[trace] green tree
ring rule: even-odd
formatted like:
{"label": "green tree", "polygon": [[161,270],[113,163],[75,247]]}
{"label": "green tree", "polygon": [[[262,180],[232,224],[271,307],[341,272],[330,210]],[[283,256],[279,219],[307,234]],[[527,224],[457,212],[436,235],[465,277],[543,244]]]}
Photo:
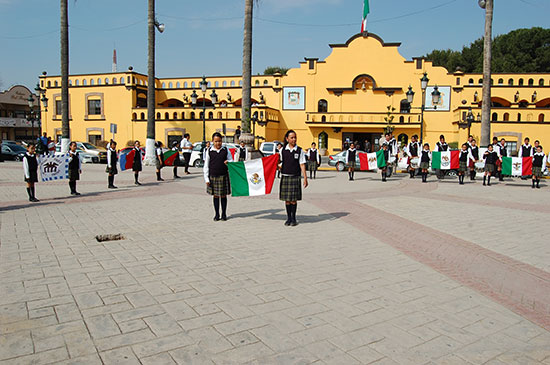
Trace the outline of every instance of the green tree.
{"label": "green tree", "polygon": [[[494,38],[492,46],[492,72],[499,73],[515,72],[519,73],[538,72],[547,72],[550,68],[550,29],[538,27],[527,29],[518,29]],[[483,72],[483,37],[474,41],[468,46],[464,46],[461,51],[448,50],[435,50],[424,56],[438,66],[443,66],[452,73],[459,67],[462,71],[479,73]]]}
{"label": "green tree", "polygon": [[283,75],[286,75],[289,68],[277,66],[270,66],[265,69],[263,74],[266,75],[273,75],[277,73],[279,73]]}

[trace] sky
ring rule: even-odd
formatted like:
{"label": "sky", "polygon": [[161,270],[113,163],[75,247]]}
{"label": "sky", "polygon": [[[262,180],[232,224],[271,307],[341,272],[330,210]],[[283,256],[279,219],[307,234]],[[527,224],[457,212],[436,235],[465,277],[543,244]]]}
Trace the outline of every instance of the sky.
{"label": "sky", "polygon": [[[242,71],[242,44],[244,0],[156,0],[157,19],[166,25],[165,33],[156,36],[156,77],[211,76],[239,75]],[[267,66],[295,67],[306,57],[326,58],[330,53],[329,44],[344,43],[353,35],[360,32],[363,0],[259,0],[259,5],[255,10],[253,45],[253,74],[262,73]],[[125,71],[131,64],[136,72],[147,73],[147,0],[69,0],[70,48],[70,74],[111,72],[113,47],[117,50],[119,71]],[[474,0],[370,0],[371,13],[368,18],[368,31],[378,35],[387,42],[401,42],[400,53],[407,59],[424,55],[435,49],[459,49],[484,35],[484,12]],[[59,0],[0,0],[0,22],[3,26],[0,35],[0,89],[7,89],[14,84],[22,84],[33,89],[42,70],[51,75],[60,75],[59,26]],[[537,26],[548,27],[550,0],[495,0],[493,35],[503,34],[515,29]]]}

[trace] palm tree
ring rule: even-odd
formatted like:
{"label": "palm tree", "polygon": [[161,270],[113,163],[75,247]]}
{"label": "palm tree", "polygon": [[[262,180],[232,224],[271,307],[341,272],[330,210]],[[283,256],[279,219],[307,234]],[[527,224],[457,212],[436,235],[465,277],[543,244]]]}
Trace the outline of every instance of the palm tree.
{"label": "palm tree", "polygon": [[156,102],[155,93],[155,0],[148,0],[148,74],[147,97],[147,128],[146,151],[145,162],[149,165],[154,164],[156,159],[155,154],[155,106]]}
{"label": "palm tree", "polygon": [[68,19],[68,7],[67,0],[60,0],[60,30],[61,42],[60,46],[61,50],[61,74],[62,78],[61,83],[62,117],[62,129],[61,150],[64,154],[68,151],[68,147],[70,140],[69,111],[69,78],[68,80],[69,72],[69,42]]}
{"label": "palm tree", "polygon": [[258,3],[258,0],[245,0],[244,34],[243,49],[243,75],[242,98],[242,130],[246,133],[250,133],[251,107],[251,86],[252,64],[252,42],[253,20],[253,11],[254,5]]}
{"label": "palm tree", "polygon": [[491,141],[491,123],[490,119],[491,115],[491,73],[492,51],[492,33],[493,7],[494,3],[493,0],[479,0],[479,5],[486,10],[485,24],[484,47],[483,77],[482,104],[481,138],[481,146],[487,147]]}

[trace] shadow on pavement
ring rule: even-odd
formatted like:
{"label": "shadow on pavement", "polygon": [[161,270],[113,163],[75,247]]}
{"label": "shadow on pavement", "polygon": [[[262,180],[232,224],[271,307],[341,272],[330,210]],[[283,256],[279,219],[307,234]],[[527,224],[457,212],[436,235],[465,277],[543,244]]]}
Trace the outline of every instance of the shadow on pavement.
{"label": "shadow on pavement", "polygon": [[[254,217],[257,219],[265,219],[282,221],[284,222],[287,218],[286,214],[283,214],[283,209],[273,209],[269,210],[265,210],[253,212],[243,213],[239,213],[232,215],[230,215],[229,219],[239,218]],[[334,220],[344,217],[350,214],[349,212],[341,212],[327,213],[316,215],[306,215],[300,214],[300,211],[298,207],[297,220],[301,223],[315,223]]]}

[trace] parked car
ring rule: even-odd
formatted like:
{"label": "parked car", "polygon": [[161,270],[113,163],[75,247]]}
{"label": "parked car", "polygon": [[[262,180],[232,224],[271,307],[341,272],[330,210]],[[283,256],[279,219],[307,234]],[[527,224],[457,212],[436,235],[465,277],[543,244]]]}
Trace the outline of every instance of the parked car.
{"label": "parked car", "polygon": [[[193,148],[190,161],[190,165],[194,167],[202,167],[201,155],[202,147],[202,142],[197,142],[193,144]],[[238,146],[237,144],[231,143],[224,143],[221,145],[231,149],[232,148],[237,148]]]}
{"label": "parked car", "polygon": [[[347,150],[334,155],[330,155],[328,159],[328,165],[336,168],[337,171],[343,171],[346,169],[347,157]],[[364,151],[357,150],[356,159],[356,165],[358,170],[359,168],[360,162],[359,157],[359,153],[364,153]]]}
{"label": "parked car", "polygon": [[[98,156],[92,154],[82,150],[81,149],[77,147],[77,152],[78,152],[81,159],[82,163],[99,163],[100,161]],[[56,154],[60,154],[61,152],[60,144],[56,144]]]}
{"label": "parked car", "polygon": [[[77,150],[88,153],[89,154],[98,157],[99,162],[104,163],[108,162],[107,161],[107,151],[105,148],[99,147],[96,146],[87,142],[80,142],[76,141],[77,146]],[[60,151],[60,143],[56,143],[56,152]]]}
{"label": "parked car", "polygon": [[26,149],[20,145],[13,143],[6,143],[2,142],[1,148],[1,152],[3,159],[8,160],[10,160],[21,161],[26,152]]}
{"label": "parked car", "polygon": [[277,143],[283,143],[278,141],[274,141],[272,142],[262,142],[259,149],[261,153],[265,156],[269,156],[275,154],[277,151]]}

